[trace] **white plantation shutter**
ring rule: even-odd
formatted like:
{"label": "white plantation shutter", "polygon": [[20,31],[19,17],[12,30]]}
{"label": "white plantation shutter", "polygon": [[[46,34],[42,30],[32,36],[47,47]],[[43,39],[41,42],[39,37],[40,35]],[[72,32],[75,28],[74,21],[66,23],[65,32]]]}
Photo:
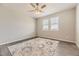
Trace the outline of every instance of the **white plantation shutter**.
{"label": "white plantation shutter", "polygon": [[44,19],[43,22],[43,30],[48,30],[49,28],[49,23],[48,19]]}
{"label": "white plantation shutter", "polygon": [[59,17],[53,17],[51,18],[50,19],[50,30],[54,31],[58,31],[59,29]]}

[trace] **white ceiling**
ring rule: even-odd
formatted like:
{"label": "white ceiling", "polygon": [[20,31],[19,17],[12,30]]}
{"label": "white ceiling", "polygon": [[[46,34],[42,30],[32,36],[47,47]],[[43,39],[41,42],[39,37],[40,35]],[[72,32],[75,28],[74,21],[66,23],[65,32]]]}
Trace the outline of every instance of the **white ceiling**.
{"label": "white ceiling", "polygon": [[42,4],[46,4],[46,8],[43,9],[44,12],[38,15],[37,15],[32,12],[30,12],[28,11],[33,9],[33,7],[30,7],[32,6],[28,3],[18,3],[14,4],[8,3],[10,4],[0,4],[2,6],[6,6],[7,8],[7,6],[12,8],[15,9],[26,12],[26,14],[30,15],[31,17],[36,18],[45,16],[58,12],[68,9],[73,8],[77,5],[74,3],[40,3]]}

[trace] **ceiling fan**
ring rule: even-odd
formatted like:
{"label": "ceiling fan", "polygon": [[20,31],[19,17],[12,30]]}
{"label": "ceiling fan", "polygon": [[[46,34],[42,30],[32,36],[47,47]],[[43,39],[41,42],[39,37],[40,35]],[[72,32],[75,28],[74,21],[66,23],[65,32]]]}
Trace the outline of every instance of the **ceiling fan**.
{"label": "ceiling fan", "polygon": [[44,5],[42,5],[39,3],[30,3],[30,4],[33,8],[34,9],[29,11],[31,12],[35,12],[35,14],[39,14],[45,11],[42,10],[46,7],[45,3]]}

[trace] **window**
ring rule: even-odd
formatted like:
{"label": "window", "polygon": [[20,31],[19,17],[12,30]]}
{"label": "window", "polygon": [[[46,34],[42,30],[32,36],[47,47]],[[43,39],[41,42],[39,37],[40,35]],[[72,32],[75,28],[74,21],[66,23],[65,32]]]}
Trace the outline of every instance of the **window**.
{"label": "window", "polygon": [[52,17],[48,19],[43,19],[43,30],[49,30],[50,29],[52,31],[58,31],[59,29],[59,17]]}
{"label": "window", "polygon": [[59,29],[59,17],[53,17],[51,18],[50,19],[50,30],[54,31],[58,31]]}
{"label": "window", "polygon": [[48,19],[44,19],[46,20],[43,20],[43,30],[48,30],[49,28],[49,23]]}

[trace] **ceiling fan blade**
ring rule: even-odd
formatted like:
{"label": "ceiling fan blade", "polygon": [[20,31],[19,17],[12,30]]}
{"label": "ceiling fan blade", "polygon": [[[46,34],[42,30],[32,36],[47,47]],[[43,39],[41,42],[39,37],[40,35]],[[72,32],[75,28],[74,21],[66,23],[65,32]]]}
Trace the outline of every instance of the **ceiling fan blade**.
{"label": "ceiling fan blade", "polygon": [[31,6],[35,8],[35,5],[32,3],[30,3]]}
{"label": "ceiling fan blade", "polygon": [[36,3],[37,7],[39,4],[40,3]]}
{"label": "ceiling fan blade", "polygon": [[46,7],[46,5],[44,5],[40,7],[42,8],[42,9]]}
{"label": "ceiling fan blade", "polygon": [[39,10],[39,12],[44,12],[41,10]]}

